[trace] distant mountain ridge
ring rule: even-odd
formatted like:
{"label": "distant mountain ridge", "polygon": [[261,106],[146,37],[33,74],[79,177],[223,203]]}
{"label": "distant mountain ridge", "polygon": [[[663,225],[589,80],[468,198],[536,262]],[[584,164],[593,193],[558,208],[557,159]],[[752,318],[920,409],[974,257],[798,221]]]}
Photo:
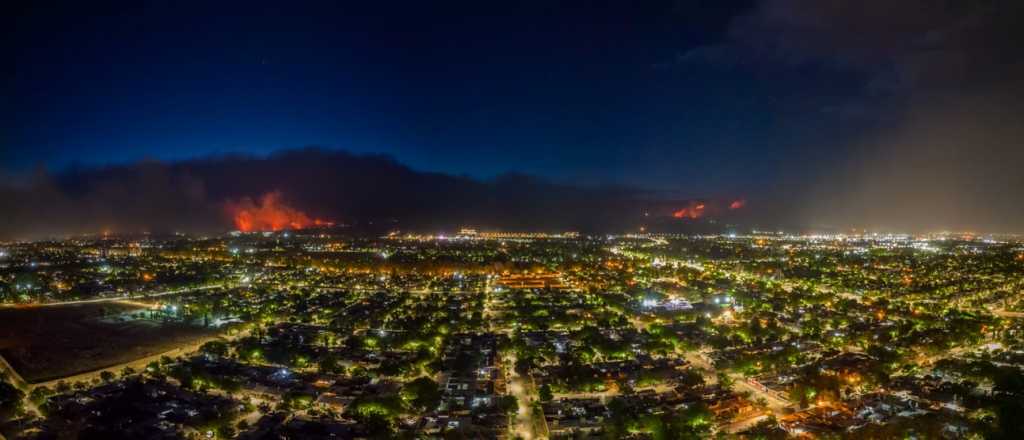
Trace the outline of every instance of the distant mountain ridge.
{"label": "distant mountain ridge", "polygon": [[0,207],[9,214],[0,224],[0,235],[16,238],[87,233],[109,230],[119,232],[220,232],[233,228],[223,209],[226,202],[278,192],[285,203],[313,217],[342,222],[377,222],[393,224],[394,229],[451,229],[465,225],[491,229],[599,232],[635,231],[649,224],[665,224],[672,211],[691,202],[658,199],[655,193],[641,189],[617,186],[587,187],[558,184],[528,175],[511,173],[485,180],[415,170],[384,154],[360,154],[317,148],[278,151],[267,156],[227,155],[172,162],[149,161],[95,168],[76,167],[53,175],[39,173],[28,185],[0,187]]}

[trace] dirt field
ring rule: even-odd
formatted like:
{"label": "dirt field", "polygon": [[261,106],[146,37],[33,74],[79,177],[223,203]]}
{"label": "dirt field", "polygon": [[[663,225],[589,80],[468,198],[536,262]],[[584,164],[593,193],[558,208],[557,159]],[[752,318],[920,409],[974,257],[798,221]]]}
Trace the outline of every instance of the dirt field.
{"label": "dirt field", "polygon": [[[26,381],[36,383],[119,364],[171,350],[217,333],[217,329],[199,327],[173,323],[169,324],[147,320],[133,320],[118,322],[109,318],[139,308],[131,305],[115,303],[104,303],[40,308],[0,308],[0,353]],[[105,314],[108,319],[100,319]]]}

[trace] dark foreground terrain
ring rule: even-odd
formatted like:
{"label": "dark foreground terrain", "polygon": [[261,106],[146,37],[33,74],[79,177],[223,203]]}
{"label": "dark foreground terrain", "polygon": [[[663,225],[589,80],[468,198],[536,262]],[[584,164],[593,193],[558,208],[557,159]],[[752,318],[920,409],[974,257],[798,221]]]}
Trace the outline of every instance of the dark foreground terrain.
{"label": "dark foreground terrain", "polygon": [[159,319],[137,319],[138,313],[144,313],[145,309],[134,305],[118,303],[99,303],[66,306],[46,307],[0,308],[0,353],[27,382],[41,382],[116,365],[167,351],[207,335],[213,334],[214,330],[175,322],[164,322]]}

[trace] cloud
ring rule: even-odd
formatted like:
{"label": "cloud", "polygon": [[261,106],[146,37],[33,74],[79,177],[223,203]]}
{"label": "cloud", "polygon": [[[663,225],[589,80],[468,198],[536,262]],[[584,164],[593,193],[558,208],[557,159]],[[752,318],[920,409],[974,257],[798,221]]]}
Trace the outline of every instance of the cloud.
{"label": "cloud", "polygon": [[[28,239],[102,232],[219,233],[238,228],[238,213],[249,212],[249,220],[263,222],[253,229],[274,229],[279,222],[309,224],[321,219],[361,226],[375,231],[400,230],[436,231],[471,226],[485,229],[602,232],[636,231],[642,225],[653,231],[714,232],[730,225],[795,227],[799,226],[872,227],[914,230],[925,228],[972,228],[986,230],[1021,230],[1024,205],[1019,188],[1024,186],[1024,176],[1014,168],[1024,161],[1024,149],[1008,150],[1005,140],[1024,138],[1024,132],[992,97],[980,95],[973,100],[955,99],[956,107],[933,101],[934,112],[918,113],[896,132],[880,134],[874,142],[858,145],[863,154],[823,181],[797,188],[781,185],[787,192],[742,198],[687,200],[634,188],[561,186],[528,175],[508,174],[486,181],[410,169],[388,157],[318,149],[286,150],[265,157],[228,156],[173,162],[147,162],[100,168],[80,168],[52,174],[40,171],[0,185],[0,239]],[[700,214],[683,221],[672,216],[681,208],[703,206]],[[1021,106],[1004,96],[1005,105]]]}
{"label": "cloud", "polygon": [[805,76],[809,66],[819,69],[825,79],[847,74],[859,79],[859,87],[821,106],[821,115],[862,128],[852,137],[848,125],[843,136],[816,140],[803,151],[828,150],[833,159],[807,166],[796,185],[785,186],[785,191],[762,196],[775,200],[782,216],[779,221],[789,226],[863,227],[887,230],[967,229],[1024,232],[1024,176],[1014,164],[1024,163],[1023,132],[1019,119],[1024,110],[1024,52],[1017,46],[1024,37],[1024,3],[1001,1],[950,2],[937,0],[869,0],[852,2],[833,0],[759,0],[751,10],[732,19],[724,40],[690,50],[679,62],[738,69],[782,71]]}
{"label": "cloud", "polygon": [[237,228],[240,215],[252,229],[275,229],[284,224],[314,225],[318,219],[349,223],[374,224],[388,229],[451,228],[466,225],[522,230],[621,230],[634,228],[644,206],[651,203],[643,190],[618,187],[579,187],[555,184],[525,175],[508,174],[489,181],[415,171],[383,155],[353,155],[345,152],[319,149],[284,150],[265,157],[245,156],[225,156],[174,162],[148,162],[100,168],[80,168],[54,174],[39,171],[15,184],[0,185],[0,210],[6,213],[0,221],[0,238],[35,238],[56,235],[97,233],[101,231],[166,233],[170,232],[215,233]]}
{"label": "cloud", "polygon": [[1019,122],[1019,115],[1024,113],[1024,82],[1013,85],[1003,84],[983,92],[934,95],[915,98],[899,123],[849,147],[854,151],[841,168],[811,185],[803,198],[800,213],[804,224],[829,225],[837,227],[861,227],[912,232],[926,230],[971,230],[985,232],[1024,232],[1024,176],[1019,167],[1024,161],[1024,149],[1019,141],[1024,138],[1024,129]]}
{"label": "cloud", "polygon": [[[92,233],[107,230],[138,231],[193,231],[206,230],[214,224],[216,206],[208,201],[203,181],[188,173],[174,173],[164,164],[148,162],[116,170],[74,170],[56,177],[40,170],[18,184],[0,185],[0,211],[5,213],[0,221],[0,236],[16,238],[46,236],[54,233],[69,234]],[[82,186],[71,187],[66,184],[70,181],[81,181]]]}
{"label": "cloud", "polygon": [[837,0],[761,0],[748,12],[732,19],[725,40],[692,49],[680,57],[681,62],[752,66],[824,64],[836,69],[858,71],[866,76],[865,92],[880,94],[903,93],[921,88],[929,89],[1005,79],[1008,71],[1019,72],[1023,56],[1016,43],[1024,34],[1018,23],[1024,16],[1024,6],[1019,2],[997,1],[952,2],[937,0],[868,0],[852,2]]}

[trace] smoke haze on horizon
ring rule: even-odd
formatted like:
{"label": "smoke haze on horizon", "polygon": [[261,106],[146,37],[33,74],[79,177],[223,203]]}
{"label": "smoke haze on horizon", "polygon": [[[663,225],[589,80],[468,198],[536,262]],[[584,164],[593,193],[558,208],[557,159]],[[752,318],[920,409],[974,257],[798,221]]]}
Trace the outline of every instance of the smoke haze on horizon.
{"label": "smoke haze on horizon", "polygon": [[[265,157],[227,156],[178,162],[145,162],[101,168],[77,168],[54,174],[42,173],[0,186],[0,210],[7,213],[0,223],[0,236],[7,239],[95,233],[104,231],[216,233],[233,229],[254,230],[302,228],[336,222],[377,222],[391,229],[452,230],[464,225],[515,230],[580,230],[590,232],[631,232],[644,225],[655,231],[717,219],[742,228],[759,227],[793,230],[844,230],[852,227],[886,231],[929,232],[947,229],[1001,232],[1019,232],[1019,194],[1012,190],[1017,174],[992,173],[1009,180],[986,179],[1007,189],[989,194],[986,186],[960,187],[964,179],[976,179],[1002,158],[989,152],[986,161],[964,162],[960,156],[951,156],[959,165],[934,166],[946,160],[949,150],[927,148],[924,153],[913,149],[860,164],[840,173],[829,183],[803,185],[791,197],[769,192],[724,198],[673,198],[662,192],[622,187],[573,187],[513,173],[487,181],[412,170],[385,156],[370,156],[320,149],[286,150]],[[915,173],[912,164],[933,161]],[[1003,163],[1003,169],[1015,170],[1015,163]],[[938,217],[932,209],[943,209]],[[917,203],[905,201],[912,195]]]}

